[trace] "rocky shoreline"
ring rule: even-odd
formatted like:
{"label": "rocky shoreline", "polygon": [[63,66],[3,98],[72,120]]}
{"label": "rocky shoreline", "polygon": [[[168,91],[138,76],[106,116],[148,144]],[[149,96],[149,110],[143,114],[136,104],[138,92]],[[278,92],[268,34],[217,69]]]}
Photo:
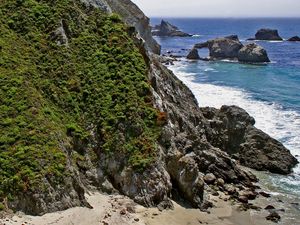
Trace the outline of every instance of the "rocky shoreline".
{"label": "rocky shoreline", "polygon": [[[224,106],[220,109],[208,108],[200,108],[193,94],[169,69],[164,66],[159,55],[160,47],[151,36],[149,23],[149,19],[129,0],[116,1],[112,0],[100,0],[96,1],[83,1],[91,7],[100,7],[108,13],[114,12],[122,15],[124,21],[138,33],[133,39],[138,47],[148,67],[148,79],[151,86],[152,97],[149,101],[160,113],[159,122],[163,124],[162,132],[156,144],[158,150],[154,163],[143,170],[138,171],[128,164],[122,152],[113,154],[99,153],[100,162],[93,166],[87,151],[79,142],[77,147],[83,150],[84,165],[72,165],[72,159],[69,159],[70,167],[73,175],[74,183],[68,192],[74,199],[68,196],[63,199],[59,198],[62,194],[52,190],[48,193],[30,193],[25,196],[21,196],[16,202],[5,205],[7,212],[11,208],[35,215],[39,215],[76,206],[92,207],[85,194],[93,190],[100,190],[107,193],[117,193],[128,197],[136,203],[145,207],[156,207],[160,210],[177,209],[174,200],[195,209],[200,213],[199,209],[204,212],[210,212],[212,207],[216,207],[218,202],[211,200],[219,196],[225,201],[231,200],[246,209],[259,209],[260,206],[252,205],[248,202],[255,199],[260,195],[267,197],[267,193],[259,192],[258,179],[254,174],[240,165],[244,165],[256,169],[287,175],[298,162],[284,146],[263,132],[254,127],[255,121],[248,113],[236,106]],[[139,223],[140,218],[128,216],[124,221],[122,216],[127,215],[129,210],[117,209],[113,208],[119,216],[116,223],[110,219],[114,214],[109,215],[105,212],[101,224],[130,224]],[[115,201],[122,207],[128,203]],[[270,213],[271,216],[278,219],[277,215]],[[4,220],[5,225],[11,222]],[[113,199],[108,203],[112,204]],[[44,224],[49,224],[46,220]]]}

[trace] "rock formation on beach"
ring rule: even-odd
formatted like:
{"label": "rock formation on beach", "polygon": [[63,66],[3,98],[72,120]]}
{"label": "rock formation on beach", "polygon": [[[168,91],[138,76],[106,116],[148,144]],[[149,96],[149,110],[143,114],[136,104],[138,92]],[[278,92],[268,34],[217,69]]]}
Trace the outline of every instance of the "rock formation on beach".
{"label": "rock formation on beach", "polygon": [[[239,163],[253,168],[283,174],[289,173],[297,161],[280,143],[254,127],[254,120],[243,110],[234,106],[225,106],[220,109],[200,109],[192,92],[168,69],[161,64],[160,47],[151,35],[148,18],[129,0],[97,0],[35,1],[5,1],[0,2],[1,10],[1,23],[0,50],[2,54],[0,80],[1,87],[0,144],[0,209],[7,208],[35,215],[61,210],[76,206],[90,207],[84,194],[90,190],[99,190],[110,193],[118,192],[145,206],[158,206],[162,208],[172,208],[172,193],[176,193],[192,206],[204,210],[211,205],[206,195],[206,182],[220,186],[220,190],[232,193],[233,198],[245,201],[237,192],[235,186],[248,190],[255,188],[256,176],[241,167]],[[242,47],[235,38],[231,38],[237,48]],[[223,44],[219,42],[213,48],[223,48]],[[231,57],[232,51],[224,48]],[[260,160],[254,160],[257,154]]]}
{"label": "rock formation on beach", "polygon": [[258,30],[256,34],[255,33],[255,38],[251,38],[247,40],[259,40],[276,41],[280,41],[284,40],[279,36],[278,30],[272,29],[263,28],[263,29]]}
{"label": "rock formation on beach", "polygon": [[289,38],[288,41],[293,42],[299,42],[300,41],[300,37],[299,36],[296,36]]}
{"label": "rock formation on beach", "polygon": [[153,27],[152,31],[152,35],[155,36],[161,36],[176,37],[174,36],[181,37],[186,37],[193,36],[189,34],[181,31],[180,32],[179,28],[173,25],[166,21],[162,20],[160,25],[157,25]]}
{"label": "rock formation on beach", "polygon": [[233,35],[222,38],[218,38],[202,43],[195,44],[194,48],[198,49],[205,48],[209,48],[209,60],[231,59],[236,60],[247,63],[259,63],[270,62],[266,50],[260,46],[254,43],[244,46],[239,40],[237,35]]}

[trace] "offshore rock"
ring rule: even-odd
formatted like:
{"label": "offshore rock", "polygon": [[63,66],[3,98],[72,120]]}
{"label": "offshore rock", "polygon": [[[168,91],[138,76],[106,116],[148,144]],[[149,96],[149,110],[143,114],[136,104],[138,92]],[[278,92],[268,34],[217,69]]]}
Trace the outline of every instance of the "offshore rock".
{"label": "offshore rock", "polygon": [[195,45],[194,47],[197,48],[208,48],[209,50],[209,55],[211,59],[233,59],[238,57],[238,53],[239,51],[243,46],[236,35],[232,35],[227,37],[210,40],[204,43],[200,43]]}
{"label": "offshore rock", "polygon": [[289,38],[288,41],[293,42],[299,42],[300,41],[300,37],[299,36],[296,36]]}
{"label": "offshore rock", "polygon": [[188,53],[187,58],[188,59],[192,60],[196,60],[200,59],[200,57],[197,49],[195,48],[194,48]]}
{"label": "offshore rock", "polygon": [[153,28],[152,33],[153,36],[163,36],[176,37],[174,36],[182,37],[186,37],[193,36],[189,34],[181,31],[180,32],[179,28],[173,25],[166,21],[162,20],[160,25],[157,25]]}
{"label": "offshore rock", "polygon": [[239,62],[252,63],[261,63],[270,62],[268,55],[265,49],[258,45],[254,43],[252,43],[245,46],[241,49],[239,50],[238,54],[238,58]]}
{"label": "offshore rock", "polygon": [[279,35],[278,30],[268,29],[265,28],[258,30],[256,34],[255,33],[255,38],[256,40],[260,40],[279,41],[283,40]]}

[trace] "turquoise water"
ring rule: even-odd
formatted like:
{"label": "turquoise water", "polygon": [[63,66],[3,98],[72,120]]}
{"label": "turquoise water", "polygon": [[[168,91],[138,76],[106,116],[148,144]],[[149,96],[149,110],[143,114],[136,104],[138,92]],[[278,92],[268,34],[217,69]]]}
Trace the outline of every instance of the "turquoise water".
{"label": "turquoise water", "polygon": [[[282,42],[273,42],[259,41],[258,44],[263,46],[268,52],[271,63],[264,65],[247,65],[229,61],[213,62],[191,62],[184,59],[170,67],[181,80],[185,82],[194,93],[198,100],[200,106],[208,106],[219,107],[224,104],[231,105],[238,105],[247,110],[256,120],[256,126],[282,142],[299,160],[300,150],[300,43]],[[264,28],[273,28],[278,29],[281,36],[286,39],[296,35],[300,36],[300,19],[167,19],[172,23],[179,27],[184,31],[194,34],[194,37],[182,38],[156,38],[161,45],[163,53],[167,51],[172,51],[174,55],[187,55],[187,50],[195,44],[213,38],[234,34],[239,35],[240,39],[243,43],[247,43],[246,39],[254,36],[257,29]],[[280,191],[293,194],[300,196],[300,165],[294,169],[294,173],[289,176],[280,176],[270,175],[270,182]],[[151,20],[153,24],[158,23],[160,19],[156,18]],[[200,55],[207,56],[207,52],[201,50]]]}

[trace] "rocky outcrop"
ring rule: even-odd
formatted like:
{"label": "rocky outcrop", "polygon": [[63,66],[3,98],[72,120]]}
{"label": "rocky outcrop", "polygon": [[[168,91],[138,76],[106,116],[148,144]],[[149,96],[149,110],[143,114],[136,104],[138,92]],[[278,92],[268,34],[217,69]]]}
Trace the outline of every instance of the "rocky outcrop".
{"label": "rocky outcrop", "polygon": [[300,37],[299,36],[296,36],[289,38],[288,41],[293,42],[299,42],[300,41]]}
{"label": "rocky outcrop", "polygon": [[187,58],[188,59],[192,60],[196,60],[200,59],[200,57],[197,49],[195,48],[194,48],[188,53]]}
{"label": "rocky outcrop", "polygon": [[266,50],[256,44],[249,44],[245,46],[240,42],[237,35],[231,35],[223,38],[219,38],[207,41],[207,42],[195,44],[194,48],[199,48],[197,49],[205,48],[209,48],[209,60],[232,59],[236,59],[241,62],[248,63],[253,63],[270,62]]}
{"label": "rocky outcrop", "polygon": [[63,20],[60,21],[60,26],[51,34],[50,39],[56,42],[58,46],[59,45],[63,45],[68,46],[68,39],[67,35],[68,31],[68,27],[65,21]]}
{"label": "rocky outcrop", "polygon": [[255,38],[253,39],[258,40],[262,40],[275,41],[279,41],[283,40],[279,35],[278,30],[268,29],[265,28],[263,29],[258,30],[256,34],[255,33]]}
{"label": "rocky outcrop", "polygon": [[153,28],[152,33],[153,36],[161,36],[176,37],[174,36],[181,37],[186,37],[193,36],[189,34],[181,31],[180,32],[179,28],[173,25],[166,21],[162,20],[160,25],[157,25]]}
{"label": "rocky outcrop", "polygon": [[174,76],[175,75],[160,63],[160,57],[152,55],[150,60],[151,64],[149,75],[153,89],[155,107],[164,112],[167,112],[167,123],[164,127],[159,143],[162,149],[160,158],[166,163],[166,170],[170,176],[172,184],[172,189],[176,189],[180,196],[184,196],[184,199],[194,206],[203,207],[205,200],[205,192],[203,189],[203,181],[205,174],[212,173],[218,179],[226,183],[244,184],[246,185],[256,180],[255,176],[251,176],[237,165],[225,151],[211,145],[207,139],[206,133],[208,122],[199,109],[197,102],[191,91],[179,80]]}
{"label": "rocky outcrop", "polygon": [[238,53],[238,61],[246,63],[259,63],[270,62],[268,55],[265,49],[264,49],[260,46],[254,43],[250,43],[252,44],[249,44],[240,49]]}
{"label": "rocky outcrop", "polygon": [[236,159],[240,161],[241,164],[254,169],[261,170],[266,170],[274,173],[287,174],[291,172],[293,167],[297,164],[296,158],[279,142],[260,130],[254,127],[255,121],[246,111],[236,106],[224,106],[219,110],[212,108],[202,108],[203,114],[209,121],[210,127],[207,131],[207,137],[210,143],[216,147],[218,147],[223,150]]}

